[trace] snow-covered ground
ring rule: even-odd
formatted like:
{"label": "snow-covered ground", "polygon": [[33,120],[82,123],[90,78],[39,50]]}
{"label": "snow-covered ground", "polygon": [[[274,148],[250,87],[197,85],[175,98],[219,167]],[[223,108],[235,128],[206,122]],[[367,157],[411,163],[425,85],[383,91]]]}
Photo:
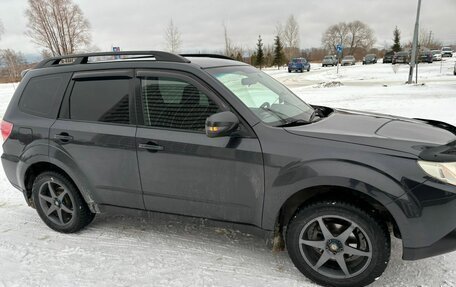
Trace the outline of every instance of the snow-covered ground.
{"label": "snow-covered ground", "polygon": [[[0,169],[0,286],[158,286],[315,286],[296,270],[285,252],[273,253],[265,246],[260,238],[234,230],[207,226],[202,222],[177,218],[172,220],[101,215],[86,229],[77,234],[65,235],[54,232],[43,224],[34,210],[26,206],[21,194],[8,183],[2,169]],[[338,76],[334,68],[323,68],[313,65],[311,73],[289,74],[284,70],[267,69],[267,72],[289,86],[292,90],[309,103],[417,117],[439,119],[456,125],[456,77],[451,74],[455,59],[447,59],[440,74],[440,63],[420,65],[421,82],[426,82],[424,86],[404,86],[408,71],[405,65],[394,73],[391,65],[382,65],[342,67]],[[456,286],[456,253],[413,262],[402,262],[400,241],[393,240],[392,259],[384,275],[372,286]],[[1,84],[0,89],[0,116],[2,116],[15,87],[10,84]],[[341,82],[342,86],[322,88],[333,81]]]}

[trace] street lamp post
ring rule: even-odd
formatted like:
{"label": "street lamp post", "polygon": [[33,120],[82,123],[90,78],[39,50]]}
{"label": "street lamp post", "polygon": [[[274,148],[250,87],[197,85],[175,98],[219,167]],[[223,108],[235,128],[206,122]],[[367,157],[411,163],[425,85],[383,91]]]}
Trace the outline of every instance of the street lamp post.
{"label": "street lamp post", "polygon": [[409,73],[408,84],[412,84],[413,80],[413,70],[416,64],[417,51],[418,43],[419,23],[420,12],[421,4],[421,0],[418,0],[418,4],[416,20],[414,34],[413,40],[412,51],[410,67]]}

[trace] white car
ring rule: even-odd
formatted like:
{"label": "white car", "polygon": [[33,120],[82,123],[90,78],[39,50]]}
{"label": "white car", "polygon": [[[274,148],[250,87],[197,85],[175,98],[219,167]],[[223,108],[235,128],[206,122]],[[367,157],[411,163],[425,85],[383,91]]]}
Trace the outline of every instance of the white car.
{"label": "white car", "polygon": [[355,65],[356,63],[356,59],[351,55],[347,55],[349,56],[345,56],[342,60],[341,64],[342,66],[349,65]]}
{"label": "white car", "polygon": [[441,50],[433,50],[431,51],[433,55],[433,61],[441,61],[442,59],[442,55]]}
{"label": "white car", "polygon": [[442,47],[441,54],[442,52],[442,57],[452,57],[453,55],[453,49],[450,47]]}

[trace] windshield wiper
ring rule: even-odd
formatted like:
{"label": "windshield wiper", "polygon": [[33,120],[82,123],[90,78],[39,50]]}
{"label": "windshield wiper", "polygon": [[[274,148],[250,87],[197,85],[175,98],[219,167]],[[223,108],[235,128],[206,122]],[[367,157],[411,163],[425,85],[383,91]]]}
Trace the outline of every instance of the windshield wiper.
{"label": "windshield wiper", "polygon": [[312,123],[317,115],[317,109],[314,109],[308,121],[300,119],[292,120],[293,121],[289,121],[279,126],[282,127],[288,127],[295,126],[304,125]]}
{"label": "windshield wiper", "polygon": [[316,115],[317,109],[313,109],[312,113],[309,119],[309,122],[312,122],[314,119]]}
{"label": "windshield wiper", "polygon": [[310,123],[312,123],[301,119],[297,119],[297,120],[288,121],[285,123],[281,125],[278,126],[281,127],[290,127],[294,126],[305,125]]}
{"label": "windshield wiper", "polygon": [[259,107],[262,109],[271,113],[278,118],[284,124],[288,123],[287,119],[287,115],[284,114],[278,111],[271,109],[268,107]]}
{"label": "windshield wiper", "polygon": [[278,127],[289,127],[294,126],[303,125],[311,123],[314,116],[315,110],[314,111],[311,117],[311,120],[307,121],[302,119],[287,119],[288,117],[287,115],[273,109],[271,109],[268,107],[260,107],[263,109],[273,114],[278,118],[279,118],[282,123],[281,125],[278,125]]}

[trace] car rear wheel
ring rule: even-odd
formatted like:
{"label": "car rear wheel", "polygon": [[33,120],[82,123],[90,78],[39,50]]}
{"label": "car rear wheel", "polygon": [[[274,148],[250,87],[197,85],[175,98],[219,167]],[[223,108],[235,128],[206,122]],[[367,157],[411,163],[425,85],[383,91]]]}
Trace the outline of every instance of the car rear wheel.
{"label": "car rear wheel", "polygon": [[46,225],[59,232],[66,233],[71,233],[79,231],[90,223],[94,219],[95,214],[91,212],[75,185],[65,176],[59,173],[49,171],[38,175],[33,184],[32,190],[32,194],[36,209],[39,215]]}
{"label": "car rear wheel", "polygon": [[347,287],[352,286],[364,286],[370,284],[384,272],[390,257],[390,238],[387,227],[375,218],[364,211],[348,203],[331,201],[333,202],[320,202],[301,208],[288,226],[286,236],[286,243],[289,254],[296,267],[306,276],[317,283],[327,286]]}

